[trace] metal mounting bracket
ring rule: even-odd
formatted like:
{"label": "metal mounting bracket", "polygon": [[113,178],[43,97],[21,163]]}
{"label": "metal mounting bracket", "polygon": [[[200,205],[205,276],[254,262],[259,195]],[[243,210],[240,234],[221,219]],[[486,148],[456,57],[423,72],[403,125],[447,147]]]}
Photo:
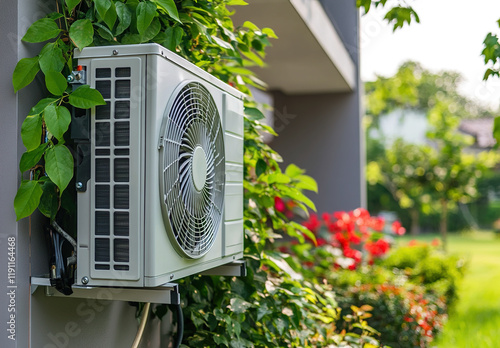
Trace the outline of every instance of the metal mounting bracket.
{"label": "metal mounting bracket", "polygon": [[205,271],[200,274],[205,275],[209,275],[230,276],[243,277],[247,275],[246,263],[242,260],[238,260],[227,264],[211,269]]}
{"label": "metal mounting bracket", "polygon": [[81,298],[88,299],[111,300],[133,302],[148,302],[162,304],[180,304],[180,295],[177,283],[167,283],[158,287],[150,288],[131,288],[109,287],[100,286],[98,287],[72,286],[73,294],[67,296],[54,289],[50,284],[49,278],[45,277],[31,277],[31,294],[34,294],[38,287],[44,287],[46,296],[60,297],[65,298]]}

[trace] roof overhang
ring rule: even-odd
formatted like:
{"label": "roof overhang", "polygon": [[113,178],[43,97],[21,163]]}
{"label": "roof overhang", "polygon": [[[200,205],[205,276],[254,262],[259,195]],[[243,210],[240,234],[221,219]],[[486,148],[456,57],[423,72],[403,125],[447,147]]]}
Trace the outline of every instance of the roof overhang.
{"label": "roof overhang", "polygon": [[351,91],[356,88],[358,78],[356,65],[351,58],[338,34],[319,1],[315,0],[246,0],[250,5],[234,7],[236,11],[233,18],[235,25],[242,25],[247,19],[262,28],[271,27],[280,39],[272,41],[272,45],[269,49],[265,60],[267,67],[254,69],[260,78],[268,84],[270,89],[279,90],[289,94],[297,94],[339,92]]}

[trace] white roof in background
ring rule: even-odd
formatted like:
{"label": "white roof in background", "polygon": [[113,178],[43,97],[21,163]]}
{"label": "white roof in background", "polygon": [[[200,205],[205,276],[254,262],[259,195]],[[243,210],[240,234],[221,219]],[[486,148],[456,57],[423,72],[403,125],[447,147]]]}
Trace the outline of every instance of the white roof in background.
{"label": "white roof in background", "polygon": [[[258,76],[266,82],[271,89],[278,89],[290,94],[297,94],[339,92],[351,91],[357,86],[358,80],[357,68],[319,1],[315,0],[247,0],[249,5],[235,7],[236,12],[233,18],[235,25],[242,25],[247,19],[260,27],[271,27],[280,39],[271,40],[273,47],[269,48],[265,61],[269,65],[265,68],[254,68]],[[343,2],[338,2],[341,7]]]}

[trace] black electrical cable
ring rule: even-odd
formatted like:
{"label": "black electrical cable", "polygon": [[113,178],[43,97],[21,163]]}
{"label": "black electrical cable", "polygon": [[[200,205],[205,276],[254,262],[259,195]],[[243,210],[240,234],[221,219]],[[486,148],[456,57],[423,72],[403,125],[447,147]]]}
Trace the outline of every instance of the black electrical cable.
{"label": "black electrical cable", "polygon": [[184,329],[184,319],[181,304],[176,304],[178,305],[175,305],[177,312],[177,334],[175,346],[177,348],[179,348],[182,342]]}

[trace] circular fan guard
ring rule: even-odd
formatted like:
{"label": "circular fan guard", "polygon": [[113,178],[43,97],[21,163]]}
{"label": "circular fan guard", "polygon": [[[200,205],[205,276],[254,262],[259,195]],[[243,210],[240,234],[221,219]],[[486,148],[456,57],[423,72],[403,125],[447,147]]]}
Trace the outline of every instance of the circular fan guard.
{"label": "circular fan guard", "polygon": [[214,101],[208,90],[197,82],[189,82],[179,90],[165,116],[161,142],[163,151],[160,157],[160,164],[162,187],[164,217],[171,227],[170,236],[176,242],[177,248],[190,258],[198,258],[206,254],[210,249],[217,235],[223,211],[225,175],[225,165],[223,133],[219,114]]}

